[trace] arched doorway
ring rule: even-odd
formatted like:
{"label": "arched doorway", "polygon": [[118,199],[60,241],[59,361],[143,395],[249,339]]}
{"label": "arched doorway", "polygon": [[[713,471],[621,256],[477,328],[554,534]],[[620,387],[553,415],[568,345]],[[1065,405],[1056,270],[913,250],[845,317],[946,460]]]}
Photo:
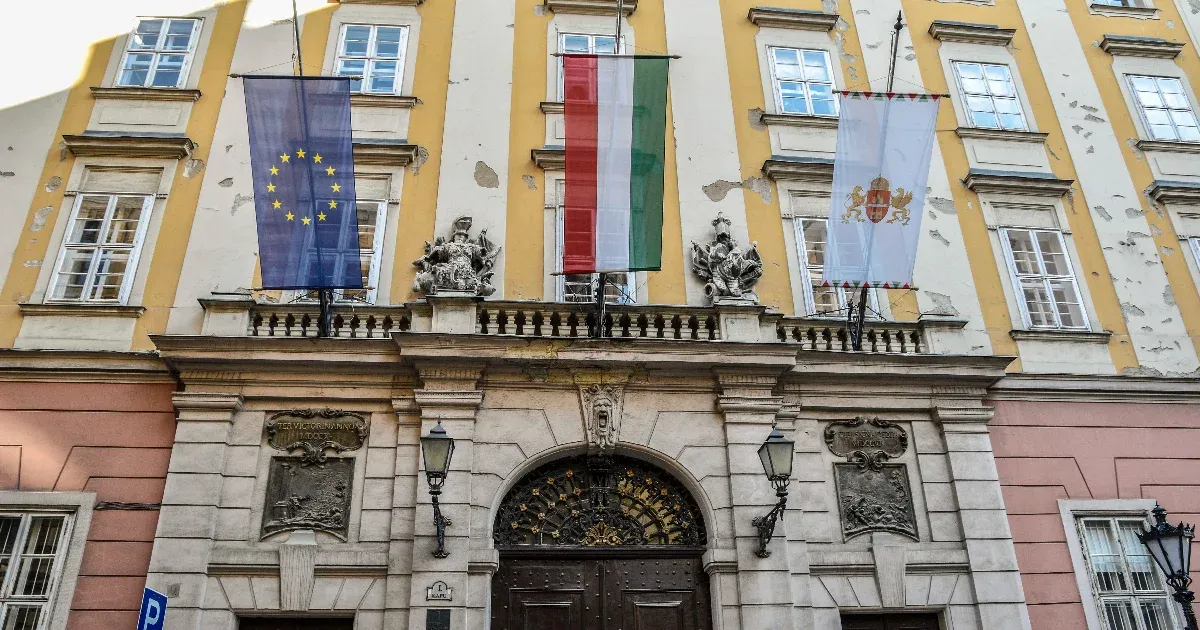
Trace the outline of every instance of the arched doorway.
{"label": "arched doorway", "polygon": [[697,502],[673,476],[638,459],[615,455],[610,456],[579,456],[556,460],[529,473],[508,492],[498,510],[494,526],[494,542],[500,553],[500,567],[493,579],[492,626],[493,630],[706,630],[712,627],[708,583],[700,558],[706,549],[707,531]]}

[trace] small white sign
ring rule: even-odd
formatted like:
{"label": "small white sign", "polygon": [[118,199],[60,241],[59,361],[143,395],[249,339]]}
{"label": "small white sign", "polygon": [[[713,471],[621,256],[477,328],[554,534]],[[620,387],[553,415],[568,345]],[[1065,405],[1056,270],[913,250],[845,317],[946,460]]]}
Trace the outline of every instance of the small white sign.
{"label": "small white sign", "polygon": [[436,581],[427,590],[427,601],[452,601],[452,590],[444,581]]}

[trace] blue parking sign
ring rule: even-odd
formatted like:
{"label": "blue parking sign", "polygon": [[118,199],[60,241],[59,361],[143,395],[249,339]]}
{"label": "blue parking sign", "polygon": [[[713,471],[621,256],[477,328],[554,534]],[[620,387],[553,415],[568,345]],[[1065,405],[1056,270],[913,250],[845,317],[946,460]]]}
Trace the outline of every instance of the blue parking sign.
{"label": "blue parking sign", "polygon": [[163,630],[165,626],[165,613],[167,606],[167,596],[157,592],[147,587],[144,591],[138,622],[137,630]]}

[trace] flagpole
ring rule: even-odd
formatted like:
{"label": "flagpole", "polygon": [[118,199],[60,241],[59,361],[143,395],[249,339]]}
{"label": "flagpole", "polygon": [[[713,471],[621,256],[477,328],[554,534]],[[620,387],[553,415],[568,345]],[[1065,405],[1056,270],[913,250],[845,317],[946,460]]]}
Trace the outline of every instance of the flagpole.
{"label": "flagpole", "polygon": [[[597,321],[593,334],[593,338],[602,338],[604,334],[604,329],[606,314],[606,304],[605,293],[608,280],[608,273],[600,272],[597,279],[597,288],[595,294],[596,303],[595,308]],[[622,24],[624,0],[617,0],[616,23],[614,47],[614,53],[618,55],[623,54],[622,37]]]}

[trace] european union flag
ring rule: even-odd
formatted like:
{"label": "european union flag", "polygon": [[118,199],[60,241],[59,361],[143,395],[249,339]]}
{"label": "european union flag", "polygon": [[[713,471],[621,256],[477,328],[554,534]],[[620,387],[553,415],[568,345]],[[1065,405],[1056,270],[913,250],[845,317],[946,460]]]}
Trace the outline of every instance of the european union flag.
{"label": "european union flag", "polygon": [[244,77],[244,83],[263,289],[363,288],[360,262],[358,224],[355,199],[348,79],[331,77]]}

